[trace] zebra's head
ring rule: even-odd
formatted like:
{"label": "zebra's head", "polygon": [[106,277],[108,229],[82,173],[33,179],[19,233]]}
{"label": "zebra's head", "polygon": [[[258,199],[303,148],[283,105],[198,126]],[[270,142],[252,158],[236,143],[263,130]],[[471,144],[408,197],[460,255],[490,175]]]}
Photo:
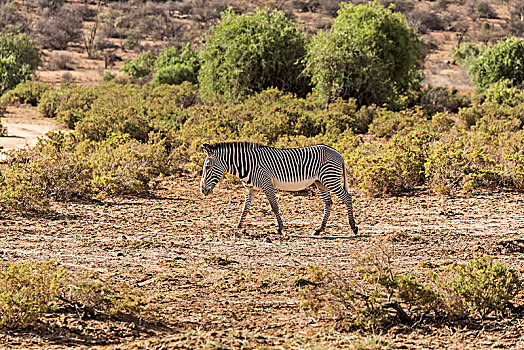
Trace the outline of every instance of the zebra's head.
{"label": "zebra's head", "polygon": [[201,192],[206,196],[211,193],[218,182],[222,177],[225,171],[225,167],[222,161],[217,158],[216,149],[211,145],[205,142],[201,147],[204,152],[207,156],[204,163],[201,181]]}

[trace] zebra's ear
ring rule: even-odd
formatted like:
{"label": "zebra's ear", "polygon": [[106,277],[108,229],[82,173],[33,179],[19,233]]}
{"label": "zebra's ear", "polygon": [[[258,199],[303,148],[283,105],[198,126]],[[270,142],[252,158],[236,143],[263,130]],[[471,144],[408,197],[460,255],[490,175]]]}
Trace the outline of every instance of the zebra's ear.
{"label": "zebra's ear", "polygon": [[202,150],[209,156],[214,156],[212,147],[209,143],[205,142],[201,147]]}

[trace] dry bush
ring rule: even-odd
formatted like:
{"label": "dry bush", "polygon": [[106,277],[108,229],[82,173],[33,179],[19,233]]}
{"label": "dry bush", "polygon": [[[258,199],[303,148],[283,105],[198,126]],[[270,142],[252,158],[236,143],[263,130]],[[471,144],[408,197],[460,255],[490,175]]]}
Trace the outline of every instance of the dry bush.
{"label": "dry bush", "polygon": [[425,34],[432,30],[445,30],[444,24],[440,16],[434,11],[429,12],[424,10],[419,10],[417,9],[412,11],[407,15],[408,23],[412,26],[418,29],[420,33]]}
{"label": "dry bush", "polygon": [[74,78],[72,74],[68,72],[64,72],[66,73],[62,73],[61,78],[61,83],[66,84],[72,84],[74,82]]}
{"label": "dry bush", "polygon": [[65,269],[52,260],[41,262],[27,261],[9,263],[0,270],[0,327],[12,329],[30,326],[41,317],[58,311],[72,312],[89,316],[104,315],[116,317],[125,314],[137,315],[142,312],[145,298],[136,290],[121,282],[110,280],[104,280],[96,274],[88,274],[79,278],[72,275]]}
{"label": "dry bush", "polygon": [[19,13],[15,4],[11,2],[7,2],[0,4],[0,33],[29,33],[29,24],[26,18]]}
{"label": "dry bush", "polygon": [[372,252],[360,257],[356,275],[349,278],[312,265],[307,276],[296,280],[296,285],[301,287],[299,292],[304,300],[303,304],[315,317],[328,321],[334,321],[336,327],[346,329],[361,328],[365,330],[374,331],[397,324],[402,324],[414,327],[424,321],[439,320],[454,320],[462,318],[484,318],[490,315],[503,318],[508,312],[517,309],[513,304],[514,299],[522,292],[523,282],[515,271],[488,257],[477,257],[466,263],[452,264],[422,273],[398,270],[394,266],[396,256],[394,245],[389,242],[378,242]]}
{"label": "dry bush", "polygon": [[470,16],[474,18],[486,18],[491,19],[496,18],[496,14],[489,2],[486,0],[470,0],[467,5]]}
{"label": "dry bush", "polygon": [[510,15],[509,20],[506,20],[506,24],[505,26],[508,31],[512,34],[516,36],[522,36],[524,32],[524,2],[520,1],[516,1],[513,3],[508,3],[508,11]]}
{"label": "dry bush", "polygon": [[36,0],[36,5],[42,10],[50,10],[55,11],[59,9],[65,4],[66,0]]}
{"label": "dry bush", "polygon": [[216,20],[220,17],[222,12],[228,8],[229,3],[225,0],[212,1],[202,0],[197,0],[193,2],[193,7],[191,11],[191,18],[196,21],[201,22],[207,22],[211,21]]}
{"label": "dry bush", "polygon": [[81,38],[81,28],[78,24],[78,15],[73,8],[65,6],[56,11],[46,10],[38,20],[35,25],[35,30],[38,41],[42,47],[53,49],[67,49],[69,43],[74,42],[79,42]]}
{"label": "dry bush", "polygon": [[53,52],[47,65],[50,70],[67,70],[72,69],[70,65],[72,63],[72,59],[70,55],[64,52]]}

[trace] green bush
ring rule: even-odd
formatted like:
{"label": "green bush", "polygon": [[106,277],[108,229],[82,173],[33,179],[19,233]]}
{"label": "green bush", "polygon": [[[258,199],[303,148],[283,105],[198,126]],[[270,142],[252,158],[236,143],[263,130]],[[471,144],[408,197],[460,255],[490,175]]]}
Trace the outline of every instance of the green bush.
{"label": "green bush", "polygon": [[481,89],[506,78],[513,86],[523,85],[524,81],[524,41],[520,38],[510,38],[508,39],[499,41],[497,44],[489,47],[484,50],[477,60],[475,60],[470,70],[470,74],[472,75],[475,82]]}
{"label": "green bush", "polygon": [[378,109],[377,114],[369,127],[369,132],[379,137],[384,137],[389,138],[400,133],[405,134],[407,133],[416,127],[423,127],[428,121],[421,109],[416,108],[412,110],[404,110],[397,112],[385,109]]}
{"label": "green bush", "polygon": [[42,94],[38,103],[38,110],[44,117],[53,118],[57,117],[57,112],[60,105],[63,101],[69,97],[70,93],[70,87],[62,85],[59,89],[51,89],[47,90]]}
{"label": "green bush", "polygon": [[200,63],[197,52],[188,44],[184,45],[180,51],[175,47],[165,48],[159,55],[156,61],[155,66],[157,70],[153,78],[152,84],[155,86],[162,84],[181,84],[184,80],[193,83],[197,83],[197,77],[200,67]]}
{"label": "green bush", "polygon": [[18,328],[30,325],[39,317],[44,314],[56,311],[60,308],[55,301],[60,294],[66,274],[66,270],[56,266],[55,261],[48,261],[39,263],[31,261],[25,262],[11,263],[5,268],[0,271],[0,327]]}
{"label": "green bush", "polygon": [[305,54],[305,36],[299,31],[296,23],[287,18],[283,12],[275,10],[271,11],[258,9],[252,13],[244,15],[236,14],[230,9],[223,13],[221,22],[207,33],[200,55],[202,65],[198,77],[202,98],[208,101],[212,99],[215,94],[224,94],[227,99],[240,100],[251,94],[273,87],[303,95],[307,92],[308,88],[306,78],[301,74],[303,67],[301,60]]}
{"label": "green bush", "polygon": [[451,113],[455,113],[459,111],[459,108],[470,106],[470,97],[466,94],[461,94],[455,89],[450,90],[444,87],[436,87],[428,86],[427,88],[421,91],[420,99],[419,103],[427,115],[431,116],[439,112]]}
{"label": "green bush", "polygon": [[52,89],[51,85],[47,83],[41,82],[26,81],[19,84],[13,89],[9,91],[0,98],[0,103],[4,102],[8,104],[25,103],[31,104],[33,106],[37,106],[42,96],[48,91]]}
{"label": "green bush", "polygon": [[324,100],[331,101],[338,97],[347,98],[356,98],[360,105],[381,104],[395,101],[399,96],[420,81],[420,67],[422,56],[422,41],[412,28],[408,27],[403,15],[385,8],[377,2],[361,5],[343,4],[329,31],[321,32],[313,37],[308,49],[306,71],[311,77],[314,89]]}
{"label": "green bush", "polygon": [[435,136],[429,132],[415,130],[404,136],[398,135],[386,143],[379,142],[364,144],[349,154],[346,160],[350,176],[359,187],[367,193],[376,196],[387,194],[398,194],[414,190],[416,187],[424,184],[424,165]]}
{"label": "green bush", "polygon": [[482,141],[470,136],[457,134],[453,134],[443,139],[435,145],[428,157],[425,167],[425,171],[427,179],[427,185],[432,189],[436,191],[448,194],[457,191],[463,191],[470,192],[482,188],[492,188],[500,186],[505,183],[500,167],[500,164],[486,148]]}
{"label": "green bush", "polygon": [[419,277],[412,271],[400,271],[393,269],[394,251],[380,245],[380,251],[364,256],[351,279],[346,279],[329,271],[312,265],[307,276],[297,279],[296,284],[301,287],[299,292],[304,301],[303,305],[319,320],[329,316],[338,328],[350,329],[356,326],[365,330],[372,331],[399,323],[415,327],[420,319],[430,320],[432,316],[439,320],[454,320],[458,318],[484,318],[492,313],[499,317],[512,307],[512,302],[523,289],[523,282],[515,271],[488,257],[477,257],[468,262],[455,264],[444,268],[438,268],[429,272],[424,279]]}
{"label": "green bush", "polygon": [[473,65],[475,61],[482,53],[485,48],[476,43],[472,42],[462,42],[456,50],[452,50],[453,59],[460,65],[469,68]]}
{"label": "green bush", "polygon": [[119,70],[128,74],[135,79],[147,76],[153,72],[156,60],[156,57],[149,51],[144,51],[137,56],[136,60],[125,60],[123,67]]}
{"label": "green bush", "polygon": [[178,63],[160,68],[154,75],[151,83],[154,87],[163,84],[176,85],[180,84],[185,81],[192,82],[196,82],[197,76],[194,71],[192,67],[182,63]]}
{"label": "green bush", "polygon": [[41,63],[41,55],[33,40],[23,34],[16,35],[8,33],[0,36],[0,94],[13,88],[21,82],[32,78],[32,74]]}
{"label": "green bush", "polygon": [[468,314],[484,318],[490,314],[495,312],[499,317],[509,308],[509,304],[518,293],[522,290],[523,282],[515,271],[490,258],[484,257],[477,257],[467,263],[460,263],[453,266],[453,271],[452,276],[447,284],[452,287],[454,292],[461,301],[462,306],[466,309]]}

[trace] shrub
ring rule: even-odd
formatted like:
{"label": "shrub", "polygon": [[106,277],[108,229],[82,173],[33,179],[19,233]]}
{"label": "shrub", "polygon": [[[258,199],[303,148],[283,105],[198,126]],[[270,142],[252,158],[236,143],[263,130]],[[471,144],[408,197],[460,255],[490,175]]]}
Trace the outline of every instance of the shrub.
{"label": "shrub", "polygon": [[348,2],[342,6],[330,30],[314,36],[308,48],[306,72],[311,76],[314,89],[324,100],[331,101],[337,97],[348,98],[356,98],[360,105],[381,104],[394,101],[399,95],[418,82],[422,43],[420,37],[407,25],[404,16],[399,13],[394,13],[375,2],[364,5],[354,5]]}
{"label": "shrub", "polygon": [[503,79],[509,80],[513,86],[524,84],[524,40],[517,38],[512,38],[500,41],[495,45],[488,47],[473,64],[470,71],[476,84],[482,88],[486,87],[490,84],[495,83]]}
{"label": "shrub", "polygon": [[11,263],[5,268],[0,271],[0,327],[18,328],[30,325],[39,317],[44,314],[53,312],[61,308],[56,304],[56,300],[61,291],[66,273],[65,269],[56,266],[55,261],[49,261],[38,263],[31,261]]}
{"label": "shrub", "polygon": [[38,103],[38,110],[44,117],[53,118],[57,116],[57,111],[64,98],[67,98],[67,94],[69,91],[69,89],[63,85],[58,89],[50,89],[46,91],[42,94]]}
{"label": "shrub", "polygon": [[428,186],[435,191],[449,194],[455,191],[473,191],[480,188],[490,188],[499,186],[504,183],[497,160],[487,151],[485,147],[472,137],[458,134],[453,134],[437,143],[429,155],[425,166],[425,170]]}
{"label": "shrub", "polygon": [[376,196],[388,194],[398,194],[414,190],[418,186],[424,184],[424,165],[428,156],[430,147],[434,138],[433,134],[423,131],[414,131],[404,136],[396,136],[385,144],[378,142],[362,145],[346,158],[350,176],[357,185],[367,193]]}
{"label": "shrub", "polygon": [[[90,109],[93,102],[99,95],[99,90],[103,89],[101,86],[93,88],[86,88],[76,85],[63,84],[63,88],[55,95],[48,96],[56,99],[58,98],[60,103],[57,103],[56,116],[57,120],[65,124],[68,128],[73,129],[78,121],[82,120]],[[51,102],[51,101],[42,99],[42,103]],[[52,105],[48,105],[48,107],[52,107]],[[57,101],[54,99],[53,103]]]}
{"label": "shrub", "polygon": [[435,87],[429,86],[421,92],[420,105],[424,110],[427,115],[431,116],[439,112],[454,113],[458,112],[460,108],[469,106],[470,102],[469,94],[460,94],[456,89],[450,90],[444,87]]}
{"label": "shrub", "polygon": [[52,260],[37,262],[29,260],[9,264],[0,270],[0,327],[13,329],[30,326],[42,316],[59,311],[66,312],[71,310],[92,316],[96,314],[104,314],[109,316],[134,315],[141,313],[146,300],[141,293],[125,284],[114,280],[104,280],[95,273],[87,274],[83,277],[77,277],[72,275],[65,269]]}
{"label": "shrub", "polygon": [[483,53],[484,47],[476,43],[472,42],[462,42],[456,50],[451,51],[453,58],[458,64],[468,68],[472,66],[475,60]]}
{"label": "shrub", "polygon": [[49,69],[54,70],[66,70],[71,69],[70,65],[72,60],[70,55],[69,55],[65,53],[60,53],[54,52],[51,56],[51,58],[48,64]]}
{"label": "shrub", "polygon": [[223,13],[221,23],[209,31],[206,36],[205,43],[200,51],[200,56],[202,64],[198,77],[201,95],[204,100],[209,100],[217,93],[225,95],[227,99],[240,100],[251,94],[273,87],[303,95],[307,92],[308,87],[305,78],[300,74],[303,68],[301,60],[305,54],[305,37],[298,29],[296,23],[286,18],[283,12],[275,10],[271,11],[258,9],[253,13],[246,15],[237,15],[230,9]]}
{"label": "shrub", "polygon": [[506,310],[515,308],[511,303],[517,295],[522,292],[523,282],[514,271],[488,257],[477,257],[468,262],[455,264],[444,268],[438,268],[427,273],[424,280],[410,271],[400,271],[393,268],[394,249],[378,245],[378,251],[362,257],[356,275],[349,280],[330,271],[314,266],[310,266],[308,275],[295,281],[300,288],[299,292],[304,301],[303,305],[319,319],[323,319],[326,314],[333,320],[338,328],[352,328],[357,327],[374,332],[378,329],[398,323],[416,327],[415,319],[423,319],[430,320],[432,316],[440,320],[453,320],[457,318],[484,318],[493,313],[500,317]]}
{"label": "shrub", "polygon": [[157,86],[161,84],[180,84],[184,81],[188,81],[193,83],[197,83],[197,75],[200,68],[200,64],[198,58],[197,53],[192,49],[190,44],[186,44],[179,53],[176,47],[166,48],[161,52],[156,61],[155,65],[158,70],[155,74],[152,81],[152,85]]}
{"label": "shrub", "polygon": [[510,308],[510,303],[513,299],[522,289],[523,283],[515,271],[488,257],[477,257],[467,263],[460,263],[453,266],[452,276],[447,283],[453,290],[457,297],[461,299],[462,305],[467,311],[468,314],[484,318],[490,314],[495,313],[500,316]]}
{"label": "shrub", "polygon": [[40,65],[41,59],[40,53],[34,42],[27,36],[23,34],[13,35],[8,33],[0,36],[0,95],[6,91],[13,88],[22,81],[30,79],[34,70]]}
{"label": "shrub", "polygon": [[28,31],[29,24],[25,17],[17,11],[17,6],[12,2],[2,2],[0,5],[0,33],[11,33],[15,34],[22,33],[27,33]]}
{"label": "shrub", "polygon": [[5,101],[8,104],[25,103],[31,104],[32,106],[36,106],[39,102],[43,94],[52,89],[51,85],[47,83],[39,82],[27,81],[21,83],[11,90],[4,94],[0,100],[0,103]]}
{"label": "shrub", "polygon": [[172,163],[165,142],[160,140],[149,144],[144,144],[132,139],[128,135],[116,134],[109,135],[107,139],[99,142],[89,140],[79,141],[74,134],[49,133],[46,138],[40,140],[35,147],[11,152],[1,169],[0,194],[0,205],[7,210],[32,211],[46,210],[49,200],[67,200],[71,198],[125,194],[141,194],[147,191],[151,178],[160,174],[170,172]]}
{"label": "shrub", "polygon": [[80,40],[82,36],[81,27],[78,26],[78,14],[75,9],[67,7],[62,7],[58,10],[48,10],[36,21],[35,30],[37,35],[38,41],[43,48],[65,50],[70,42],[76,42]]}
{"label": "shrub", "polygon": [[427,120],[422,110],[417,108],[413,110],[404,110],[396,112],[385,109],[378,109],[377,114],[369,127],[369,131],[379,137],[383,137],[390,138],[395,135],[401,133],[407,133],[416,127],[422,127],[427,124]]}
{"label": "shrub", "polygon": [[197,76],[191,67],[185,64],[179,63],[175,63],[177,64],[167,66],[159,69],[154,75],[151,83],[154,87],[163,84],[176,85],[180,84],[185,81],[192,82],[196,82]]}
{"label": "shrub", "polygon": [[470,14],[473,16],[477,16],[481,18],[496,18],[496,15],[493,9],[490,4],[486,1],[474,1],[470,2],[469,6]]}
{"label": "shrub", "polygon": [[123,66],[120,71],[127,73],[134,78],[139,78],[144,77],[152,73],[155,64],[156,58],[150,51],[145,51],[138,55],[136,60],[126,60]]}

